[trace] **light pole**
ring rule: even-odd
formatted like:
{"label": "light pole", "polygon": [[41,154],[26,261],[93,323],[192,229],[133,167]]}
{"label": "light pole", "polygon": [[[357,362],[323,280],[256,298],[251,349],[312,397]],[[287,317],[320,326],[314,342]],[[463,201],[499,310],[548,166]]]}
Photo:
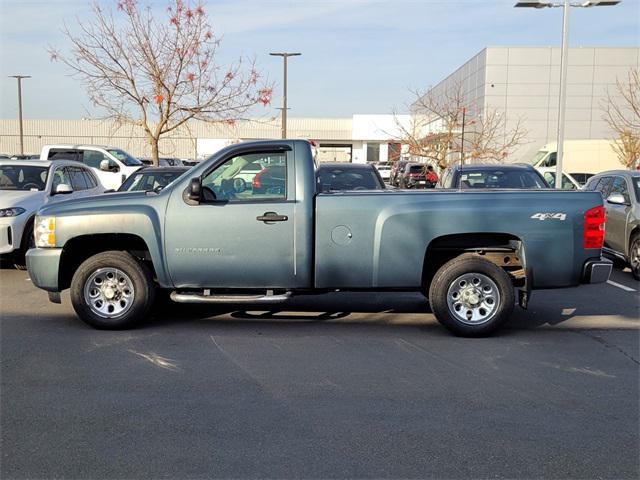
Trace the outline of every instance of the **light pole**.
{"label": "light pole", "polygon": [[22,103],[22,94],[21,83],[22,79],[31,78],[31,76],[21,75],[13,75],[8,78],[16,78],[18,87],[18,101],[19,123],[20,147],[20,155],[24,155],[23,136],[23,126]]}
{"label": "light pole", "polygon": [[614,6],[621,2],[621,0],[591,0],[576,2],[572,2],[569,0],[563,0],[559,2],[540,1],[518,1],[514,7],[541,8],[563,8],[563,22],[560,67],[560,81],[558,115],[556,167],[555,187],[562,190],[562,175],[564,132],[566,102],[568,55],[569,19],[570,7],[583,8],[587,8],[597,6]]}
{"label": "light pole", "polygon": [[282,112],[281,128],[282,132],[282,138],[285,139],[287,138],[287,109],[288,111],[287,102],[287,89],[288,67],[288,57],[296,56],[300,56],[302,53],[295,53],[283,52],[277,53],[273,52],[269,55],[283,57],[284,68],[283,91],[283,107],[281,108]]}

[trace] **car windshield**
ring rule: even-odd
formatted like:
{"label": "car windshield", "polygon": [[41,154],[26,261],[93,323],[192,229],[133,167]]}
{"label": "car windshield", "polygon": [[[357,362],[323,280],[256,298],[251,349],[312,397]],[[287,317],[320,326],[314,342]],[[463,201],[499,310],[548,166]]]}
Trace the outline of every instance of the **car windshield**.
{"label": "car windshield", "polygon": [[548,188],[542,178],[535,171],[521,170],[507,170],[498,169],[494,170],[470,171],[463,171],[460,176],[460,188],[502,188],[531,189]]}
{"label": "car windshield", "polygon": [[129,176],[126,181],[122,184],[118,190],[120,192],[143,191],[153,191],[164,188],[181,175],[184,172],[178,171],[149,171],[147,172],[138,172]]}
{"label": "car windshield", "polygon": [[140,166],[144,164],[141,161],[122,150],[118,149],[108,149],[107,151],[127,166]]}
{"label": "car windshield", "polygon": [[45,189],[49,167],[18,165],[2,165],[0,168],[0,190],[16,190],[41,191]]}
{"label": "car windshield", "polygon": [[538,166],[537,164],[545,157],[547,156],[549,152],[547,151],[538,151],[535,155],[530,161],[529,163],[534,166]]}
{"label": "car windshield", "polygon": [[380,182],[377,176],[372,169],[355,169],[347,168],[345,169],[337,167],[338,168],[320,168],[318,172],[318,182],[319,190],[323,192],[342,190],[360,190],[383,189],[384,187]]}

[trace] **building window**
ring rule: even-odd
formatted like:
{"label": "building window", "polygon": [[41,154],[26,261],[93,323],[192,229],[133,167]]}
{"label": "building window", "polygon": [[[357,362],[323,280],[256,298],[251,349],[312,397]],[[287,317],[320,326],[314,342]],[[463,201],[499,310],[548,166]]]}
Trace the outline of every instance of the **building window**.
{"label": "building window", "polygon": [[367,143],[366,152],[366,161],[368,162],[372,162],[376,163],[379,161],[380,149],[380,144],[376,143]]}

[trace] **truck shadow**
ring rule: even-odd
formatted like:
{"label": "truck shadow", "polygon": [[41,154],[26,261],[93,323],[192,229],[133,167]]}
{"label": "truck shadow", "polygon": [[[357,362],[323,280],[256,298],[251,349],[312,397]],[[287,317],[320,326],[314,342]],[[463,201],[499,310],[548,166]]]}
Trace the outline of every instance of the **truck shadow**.
{"label": "truck shadow", "polygon": [[[322,323],[359,324],[424,327],[439,326],[433,315],[426,299],[419,293],[378,292],[372,293],[337,292],[323,295],[307,295],[296,297],[276,306],[272,304],[198,305],[170,304],[153,313],[142,328],[175,324],[186,321],[193,321],[209,319],[224,322],[234,321],[274,323]],[[547,327],[574,328],[605,328],[640,329],[636,308],[631,305],[624,309],[613,303],[600,301],[595,297],[588,303],[580,303],[554,292],[538,294],[527,311],[515,306],[511,320],[506,324],[506,330],[534,329]]]}

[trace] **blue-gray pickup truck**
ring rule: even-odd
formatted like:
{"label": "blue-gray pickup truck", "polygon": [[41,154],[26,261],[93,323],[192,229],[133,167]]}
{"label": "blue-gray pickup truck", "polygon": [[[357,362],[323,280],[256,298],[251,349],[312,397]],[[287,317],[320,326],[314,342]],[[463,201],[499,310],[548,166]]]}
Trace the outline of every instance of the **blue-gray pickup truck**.
{"label": "blue-gray pickup truck", "polygon": [[437,190],[433,191],[359,190],[321,193],[310,143],[300,140],[244,142],[222,150],[160,190],[150,192],[116,193],[65,202],[41,209],[35,222],[35,248],[27,252],[28,271],[34,284],[49,292],[50,300],[60,302],[60,291],[70,288],[72,305],[80,318],[96,328],[128,328],[145,317],[159,289],[169,292],[172,301],[186,303],[279,303],[296,294],[323,293],[337,290],[420,291],[428,298],[431,310],[442,324],[459,335],[476,336],[491,333],[508,319],[516,302],[525,308],[532,290],[575,286],[607,281],[612,263],[601,258],[605,219],[600,193],[550,190]]}

